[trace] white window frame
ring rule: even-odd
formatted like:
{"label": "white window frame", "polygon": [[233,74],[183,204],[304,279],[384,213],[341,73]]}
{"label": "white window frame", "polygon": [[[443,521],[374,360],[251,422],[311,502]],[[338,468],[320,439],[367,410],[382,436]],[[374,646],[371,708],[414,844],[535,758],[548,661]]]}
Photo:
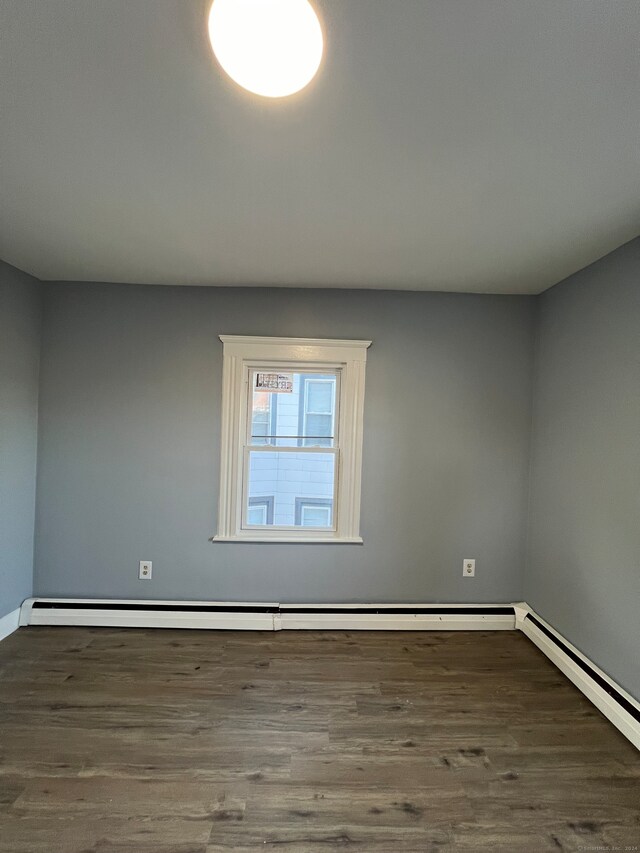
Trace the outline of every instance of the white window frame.
{"label": "white window frame", "polygon": [[[372,341],[258,337],[220,335],[223,346],[223,376],[220,484],[217,533],[212,540],[218,542],[362,543],[360,532],[360,508],[365,375],[367,351]],[[336,432],[339,437],[336,458],[336,498],[334,506],[334,528],[325,531],[317,528],[243,528],[243,494],[247,468],[245,446],[250,405],[249,371],[257,367],[277,368],[285,372],[305,372],[309,369],[339,370],[340,376],[337,392],[340,396],[337,406],[339,423]]]}

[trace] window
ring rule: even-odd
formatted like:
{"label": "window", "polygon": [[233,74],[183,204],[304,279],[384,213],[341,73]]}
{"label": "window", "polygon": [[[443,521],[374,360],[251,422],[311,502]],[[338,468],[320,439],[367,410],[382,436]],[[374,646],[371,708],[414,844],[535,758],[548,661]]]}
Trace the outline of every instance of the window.
{"label": "window", "polygon": [[319,446],[331,446],[331,440],[334,433],[336,385],[335,375],[317,374],[305,374],[300,376],[300,395],[299,424],[300,444],[307,446],[314,443]]}
{"label": "window", "polygon": [[[274,433],[277,414],[277,399],[275,394],[271,394],[266,391],[257,391],[254,395],[254,400],[252,426],[252,434],[256,440],[254,443],[268,443],[268,437]],[[264,436],[264,440],[260,439]]]}
{"label": "window", "polygon": [[268,496],[250,497],[248,501],[247,520],[248,525],[253,526],[261,526],[273,524],[274,495]]}
{"label": "window", "polygon": [[364,378],[368,341],[343,341],[222,336],[224,361],[220,499],[217,541],[361,542],[359,531]]}
{"label": "window", "polygon": [[296,498],[296,523],[303,527],[315,527],[326,528],[331,526],[332,522],[332,517],[333,501],[316,498]]}

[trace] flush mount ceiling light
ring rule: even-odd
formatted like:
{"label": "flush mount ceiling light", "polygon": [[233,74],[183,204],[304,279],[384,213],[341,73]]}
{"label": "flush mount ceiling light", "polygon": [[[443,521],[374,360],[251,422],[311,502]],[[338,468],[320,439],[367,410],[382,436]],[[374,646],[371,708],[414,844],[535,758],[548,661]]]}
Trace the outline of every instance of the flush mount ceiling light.
{"label": "flush mount ceiling light", "polygon": [[226,73],[242,87],[258,95],[275,98],[290,95],[302,89],[313,79],[321,62],[323,50],[323,35],[319,20],[308,0],[213,0],[209,17],[209,36],[215,56]]}

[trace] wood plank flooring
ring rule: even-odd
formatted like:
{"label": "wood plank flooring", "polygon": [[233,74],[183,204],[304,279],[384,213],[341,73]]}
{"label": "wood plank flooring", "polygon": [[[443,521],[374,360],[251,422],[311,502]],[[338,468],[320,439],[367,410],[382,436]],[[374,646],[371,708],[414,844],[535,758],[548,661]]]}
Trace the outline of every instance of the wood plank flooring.
{"label": "wood plank flooring", "polygon": [[384,853],[439,851],[551,851],[640,850],[640,755],[525,637],[515,632],[427,632],[423,633],[297,632],[266,633],[65,628],[21,628],[0,644],[0,853],[208,853],[267,850],[307,853],[337,849]]}

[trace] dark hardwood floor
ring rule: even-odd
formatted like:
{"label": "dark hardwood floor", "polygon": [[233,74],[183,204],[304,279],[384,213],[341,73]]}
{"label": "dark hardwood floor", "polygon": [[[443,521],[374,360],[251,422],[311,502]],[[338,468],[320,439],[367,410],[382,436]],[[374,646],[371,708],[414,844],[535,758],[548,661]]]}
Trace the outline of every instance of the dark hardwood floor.
{"label": "dark hardwood floor", "polygon": [[404,851],[578,851],[640,850],[640,755],[523,636],[515,632],[396,633],[322,632],[261,633],[65,628],[21,628],[0,645],[0,853],[202,853],[273,850],[297,853],[338,849],[393,853]]}

